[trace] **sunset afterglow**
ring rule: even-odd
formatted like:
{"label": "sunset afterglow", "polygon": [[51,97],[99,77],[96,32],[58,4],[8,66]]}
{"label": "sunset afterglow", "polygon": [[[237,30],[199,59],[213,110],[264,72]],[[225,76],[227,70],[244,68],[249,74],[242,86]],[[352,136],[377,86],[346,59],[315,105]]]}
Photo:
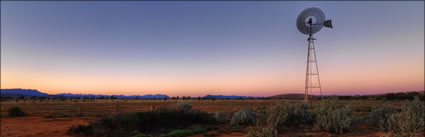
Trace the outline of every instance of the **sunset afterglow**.
{"label": "sunset afterglow", "polygon": [[287,93],[304,93],[305,72],[307,48],[307,36],[299,33],[294,22],[301,11],[309,7],[320,7],[334,23],[334,29],[323,29],[315,36],[319,40],[315,42],[323,93],[329,95],[337,94],[344,95],[413,91],[424,91],[424,2],[307,2],[245,2],[241,1],[225,2],[216,1],[202,2],[146,2],[142,1],[126,2],[93,1],[89,2],[78,1],[68,2],[15,2],[7,1],[2,3],[1,22],[1,89],[14,88],[34,89],[51,94],[62,93],[110,94],[136,95],[151,94],[166,94],[170,96],[202,96],[210,94],[257,96],[268,96]]}

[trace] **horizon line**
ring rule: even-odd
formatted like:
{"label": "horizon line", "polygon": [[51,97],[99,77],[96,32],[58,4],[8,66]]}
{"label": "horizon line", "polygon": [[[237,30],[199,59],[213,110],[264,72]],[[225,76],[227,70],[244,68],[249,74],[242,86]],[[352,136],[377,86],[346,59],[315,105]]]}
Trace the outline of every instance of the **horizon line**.
{"label": "horizon line", "polygon": [[[32,89],[14,88],[5,88],[7,89],[0,88],[0,91],[3,90],[17,89],[26,90],[35,90],[41,92],[41,93],[45,93],[49,95],[67,94],[82,95],[94,95],[113,96],[136,96],[155,95],[165,95],[171,97],[179,97],[177,96],[170,96],[167,94],[156,93],[146,94],[134,94],[130,95],[118,94],[102,94],[84,93],[75,93],[67,92],[52,94],[45,92],[43,92],[37,89]],[[373,93],[367,94],[369,93],[357,94],[322,94],[321,96],[355,96],[374,95],[379,95],[391,93],[400,93],[419,92],[425,92],[425,90],[418,90],[414,91],[400,91],[390,92],[392,91],[380,93]],[[253,97],[269,97],[281,95],[296,94],[305,94],[303,93],[282,93],[284,94],[279,94],[267,96],[256,96],[244,95],[228,94],[230,95],[224,94],[206,94],[202,96],[180,96],[183,97],[201,97],[210,95],[227,96],[234,96]],[[321,95],[319,94],[308,94],[311,95],[315,96],[319,96]]]}

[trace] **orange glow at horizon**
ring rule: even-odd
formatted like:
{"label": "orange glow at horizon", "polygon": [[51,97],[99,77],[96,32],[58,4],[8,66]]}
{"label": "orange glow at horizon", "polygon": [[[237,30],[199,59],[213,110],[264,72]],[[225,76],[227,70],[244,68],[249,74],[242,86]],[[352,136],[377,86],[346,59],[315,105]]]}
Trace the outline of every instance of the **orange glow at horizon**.
{"label": "orange glow at horizon", "polygon": [[[91,74],[79,73],[46,72],[48,71],[38,72],[25,71],[17,69],[13,70],[5,69],[2,71],[1,80],[2,88],[13,88],[36,89],[50,94],[65,93],[100,94],[114,94],[133,95],[156,94],[166,94],[170,96],[203,96],[209,94],[238,95],[259,96],[269,96],[278,94],[293,93],[303,93],[304,85],[304,70],[286,70],[270,69],[269,71],[263,70],[231,71],[227,72],[198,74],[191,73],[186,76],[180,74],[176,74],[167,76],[161,75],[123,74],[106,74],[97,73]],[[368,94],[388,92],[419,91],[424,89],[424,74],[422,64],[415,66],[394,66],[390,69],[383,69],[391,66],[367,67],[357,67],[350,69],[332,68],[322,69],[321,77],[323,89],[323,94],[331,95],[334,94]]]}

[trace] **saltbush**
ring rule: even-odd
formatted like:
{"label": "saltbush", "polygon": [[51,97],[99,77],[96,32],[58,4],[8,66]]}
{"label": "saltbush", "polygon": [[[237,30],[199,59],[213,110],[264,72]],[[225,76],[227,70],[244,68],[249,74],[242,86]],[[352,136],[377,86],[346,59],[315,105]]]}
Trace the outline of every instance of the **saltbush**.
{"label": "saltbush", "polygon": [[275,128],[278,129],[284,126],[298,126],[304,124],[312,124],[314,120],[312,113],[307,111],[311,106],[310,104],[306,102],[302,102],[301,104],[280,103],[278,103],[272,106],[269,110],[267,114],[267,126],[270,126]]}
{"label": "saltbush", "polygon": [[352,121],[352,114],[351,109],[349,106],[345,105],[338,100],[336,99],[326,99],[315,107],[314,112],[316,116],[315,118],[316,120],[316,124],[322,129],[329,132],[343,133],[343,131],[349,128]]}
{"label": "saltbush", "polygon": [[278,132],[274,127],[268,126],[264,127],[257,127],[252,130],[249,131],[247,137],[276,137],[278,134]]}
{"label": "saltbush", "polygon": [[311,105],[306,102],[303,102],[299,104],[294,104],[282,102],[283,103],[278,103],[270,107],[267,111],[266,115],[265,122],[261,123],[262,124],[257,124],[257,127],[250,131],[249,130],[248,136],[251,137],[276,137],[278,134],[278,130],[283,127],[300,126],[298,125],[307,124],[311,124],[314,122],[314,118],[312,113],[306,110],[311,109]]}
{"label": "saltbush", "polygon": [[250,125],[255,125],[256,121],[256,116],[255,112],[252,111],[248,109],[244,109],[239,111],[235,113],[231,119],[231,125],[233,126]]}
{"label": "saltbush", "polygon": [[425,107],[424,102],[420,101],[419,98],[415,97],[416,98],[412,101],[405,101],[402,109],[401,112],[391,114],[388,119],[389,126],[388,127],[390,131],[398,135],[403,136],[407,136],[411,137],[415,135],[417,131],[424,130],[425,126],[424,127]]}
{"label": "saltbush", "polygon": [[266,118],[267,126],[268,126],[272,128],[277,129],[283,126],[283,125],[287,120],[289,117],[290,113],[294,111],[295,109],[295,105],[286,103],[277,103],[270,108],[267,114],[267,120]]}
{"label": "saltbush", "polygon": [[314,122],[314,118],[312,113],[308,111],[307,110],[311,108],[311,106],[310,104],[306,102],[303,102],[299,104],[296,104],[295,108],[291,114],[290,112],[289,118],[286,125],[289,126],[298,126],[304,124],[311,124]]}
{"label": "saltbush", "polygon": [[391,115],[397,112],[395,108],[393,106],[389,105],[383,105],[385,106],[381,106],[372,108],[371,112],[370,113],[370,121],[369,121],[371,126],[374,127],[378,127],[380,131],[381,130],[385,130],[388,131],[390,127],[389,119],[390,115]]}
{"label": "saltbush", "polygon": [[9,109],[8,110],[8,116],[13,117],[22,117],[28,115],[19,107],[13,107]]}

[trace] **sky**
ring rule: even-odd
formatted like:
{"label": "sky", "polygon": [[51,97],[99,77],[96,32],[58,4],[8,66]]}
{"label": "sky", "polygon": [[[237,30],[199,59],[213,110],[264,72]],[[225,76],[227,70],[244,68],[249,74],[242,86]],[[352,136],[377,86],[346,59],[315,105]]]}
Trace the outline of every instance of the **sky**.
{"label": "sky", "polygon": [[306,8],[315,7],[322,9],[328,19],[332,19],[334,28],[324,28],[314,35],[319,70],[323,94],[330,95],[376,94],[380,93],[424,90],[424,1],[408,2],[395,1],[381,2],[324,2],[242,1],[225,2],[217,1],[192,2],[188,1],[161,2],[139,1],[126,2],[110,1],[94,1],[6,2],[1,1],[1,89],[14,88],[34,89],[51,94],[63,93],[112,94],[134,95],[153,94],[166,94],[170,96],[201,96],[212,94],[258,96],[268,96],[289,93],[304,93],[307,46],[307,36],[298,31],[295,23],[298,15]]}

